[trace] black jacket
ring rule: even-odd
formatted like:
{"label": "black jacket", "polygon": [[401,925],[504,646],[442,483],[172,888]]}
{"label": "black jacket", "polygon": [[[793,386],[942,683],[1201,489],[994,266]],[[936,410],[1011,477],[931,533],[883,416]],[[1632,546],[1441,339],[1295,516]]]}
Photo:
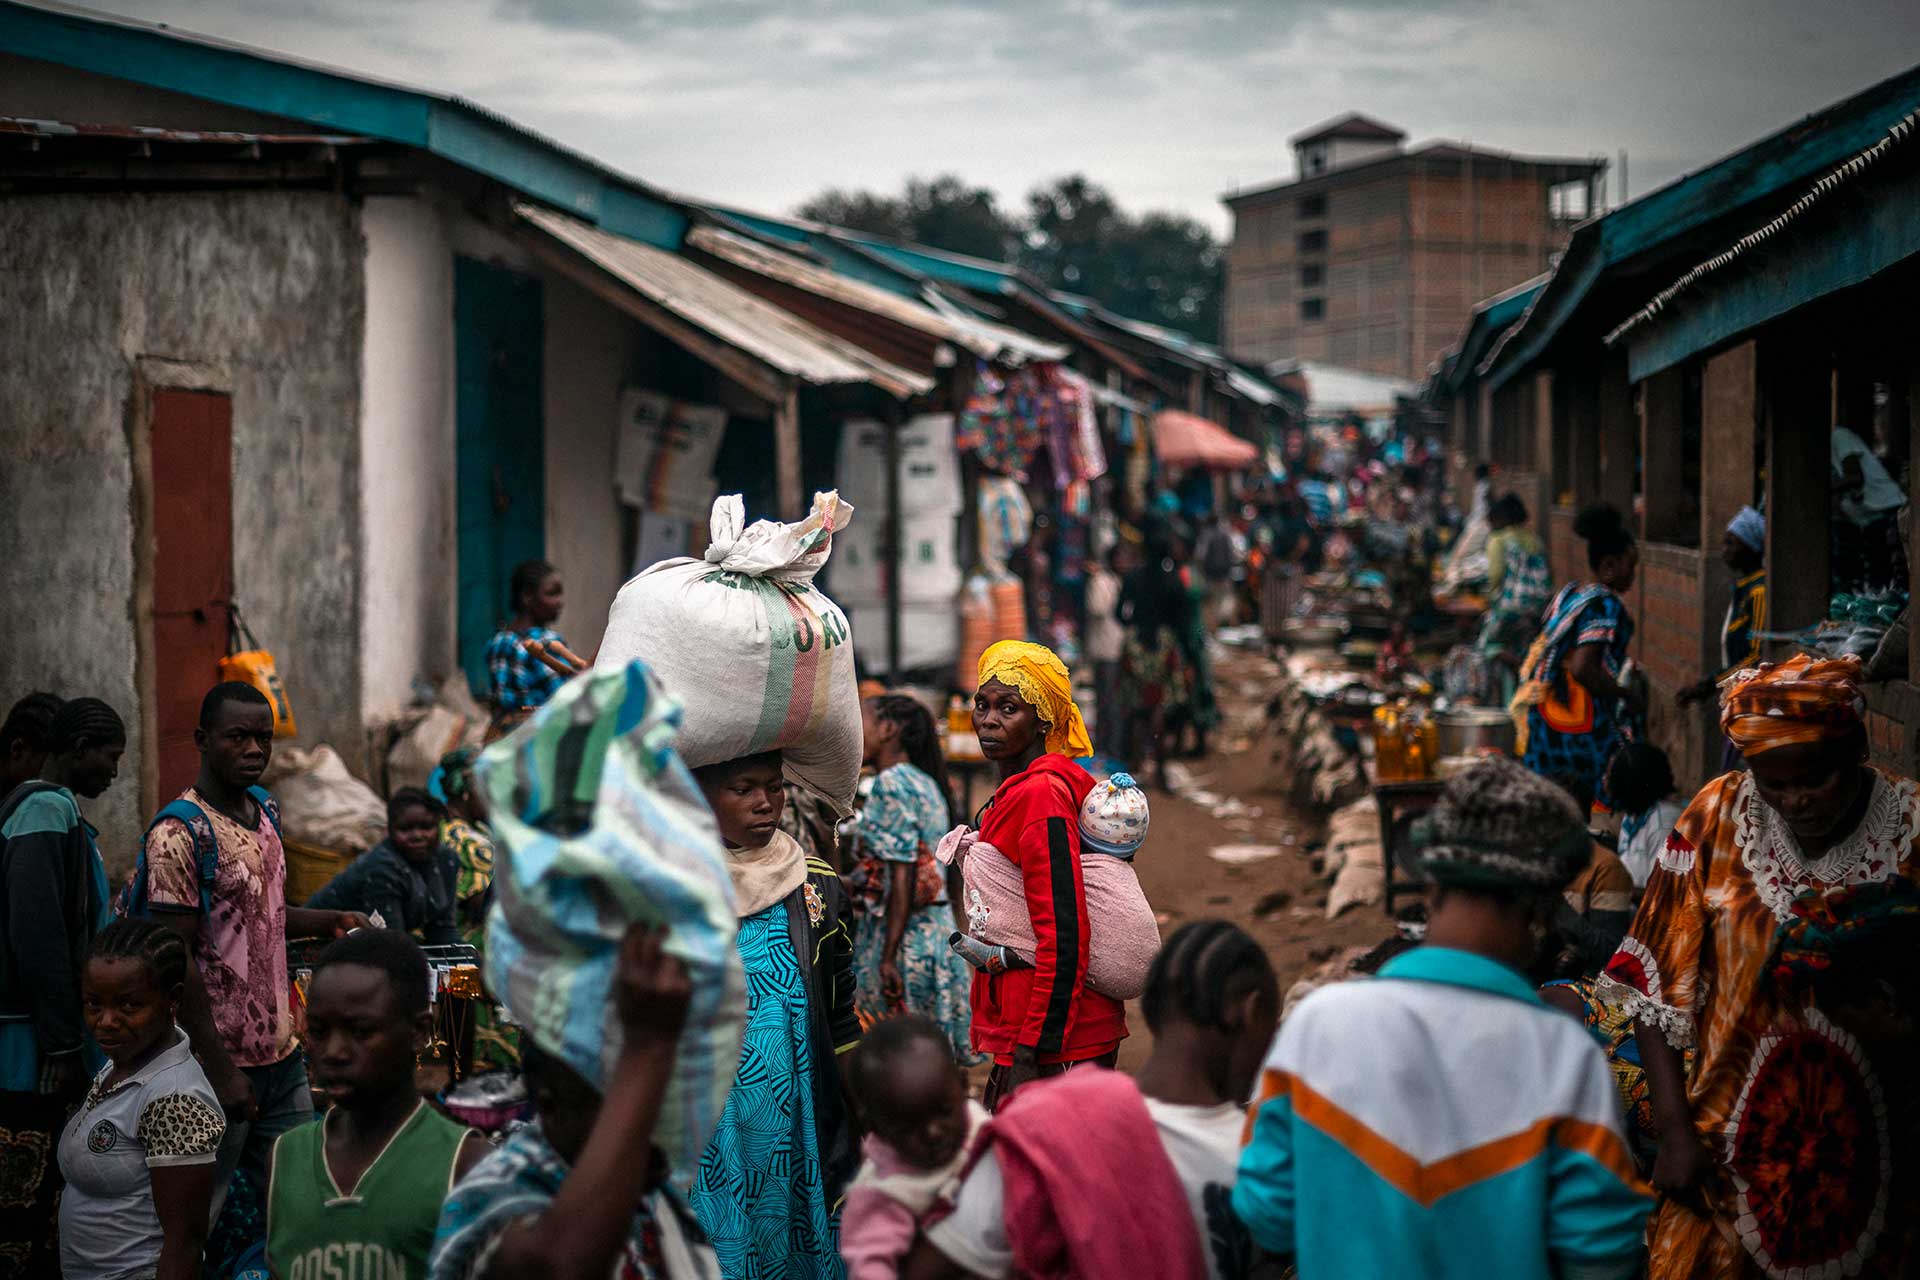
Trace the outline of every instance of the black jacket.
{"label": "black jacket", "polygon": [[784,900],[790,937],[804,973],[808,991],[814,1111],[828,1208],[836,1206],[861,1161],[858,1138],[841,1081],[840,1058],[858,1046],[862,1032],[855,1011],[855,983],[853,967],[853,924],[850,905],[839,877],[824,860],[808,857],[806,881]]}
{"label": "black jacket", "polygon": [[17,787],[0,805],[0,829],[13,817],[23,802],[33,795],[53,791],[73,809],[73,821],[62,831],[35,832],[0,841],[0,1019],[32,1021],[42,1054],[77,1052],[84,1042],[79,980],[94,930],[96,904],[91,893],[92,828],[79,815],[70,792],[49,782],[31,781]]}
{"label": "black jacket", "polygon": [[323,885],[306,904],[309,908],[360,912],[370,916],[378,912],[386,927],[416,933],[430,946],[462,941],[456,924],[454,888],[457,874],[448,854],[437,848],[428,869],[417,868],[384,840]]}

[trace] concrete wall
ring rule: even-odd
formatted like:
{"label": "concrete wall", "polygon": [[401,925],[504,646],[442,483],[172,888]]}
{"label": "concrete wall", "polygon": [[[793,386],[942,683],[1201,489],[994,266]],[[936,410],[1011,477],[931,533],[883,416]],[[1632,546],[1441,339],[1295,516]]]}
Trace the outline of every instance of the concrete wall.
{"label": "concrete wall", "polygon": [[[0,204],[0,444],[7,458],[0,475],[0,598],[10,603],[0,622],[5,698],[34,687],[104,697],[135,727],[141,704],[136,579],[145,574],[135,542],[130,414],[138,359],[157,356],[209,366],[230,384],[233,401],[233,519],[237,589],[260,640],[274,651],[306,741],[333,741],[351,761],[359,755],[359,423],[363,305],[362,248],[356,211],[342,195],[264,192],[12,196]],[[118,784],[90,808],[111,865],[125,866],[153,795],[141,795],[146,752],[136,727]]]}
{"label": "concrete wall", "polygon": [[616,410],[620,390],[646,371],[636,367],[648,337],[638,323],[577,285],[549,274],[544,283],[546,361],[544,387],[546,450],[547,558],[563,571],[568,603],[560,627],[576,651],[590,657],[598,647],[612,600],[630,569],[623,561],[626,515],[614,488]]}
{"label": "concrete wall", "polygon": [[411,703],[413,681],[420,676],[436,683],[455,668],[455,598],[440,586],[455,580],[453,280],[449,214],[429,198],[370,197],[363,202],[360,221],[366,242],[366,336],[362,377],[366,391],[361,422],[364,580],[361,626],[362,712],[370,723],[392,717]]}

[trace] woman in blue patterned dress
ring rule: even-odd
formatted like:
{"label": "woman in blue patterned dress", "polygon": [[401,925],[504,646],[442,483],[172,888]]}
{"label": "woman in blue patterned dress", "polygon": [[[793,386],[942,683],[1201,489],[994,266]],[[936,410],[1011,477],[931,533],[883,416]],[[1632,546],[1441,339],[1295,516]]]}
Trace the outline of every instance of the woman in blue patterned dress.
{"label": "woman in blue patterned dress", "polygon": [[1644,710],[1642,693],[1621,680],[1634,628],[1621,594],[1632,587],[1638,564],[1637,548],[1617,509],[1601,503],[1580,512],[1573,529],[1585,540],[1593,581],[1565,586],[1548,605],[1546,623],[1523,664],[1521,686],[1513,704],[1523,762],[1533,771],[1547,776],[1568,775],[1590,784],[1601,807],[1611,804],[1604,788],[1604,768],[1618,743],[1634,738],[1634,722]]}
{"label": "woman in blue patterned dress", "polygon": [[952,931],[963,927],[949,885],[931,856],[933,848],[952,825],[944,761],[932,716],[917,700],[904,694],[883,694],[863,701],[865,762],[877,773],[858,825],[860,858],[855,874],[855,969],[859,1013],[864,1024],[904,1012],[918,1013],[941,1024],[959,1062],[974,1062],[969,1036],[971,969],[948,947]]}
{"label": "woman in blue patterned dress", "polygon": [[838,1203],[859,1160],[840,1065],[858,1042],[849,911],[840,879],[826,863],[809,857],[778,824],[785,797],[780,756],[776,751],[695,770],[728,852],[739,918],[738,946],[747,980],[747,1008],[741,1056],[724,1112],[704,1155],[689,1202],[711,1241],[726,1280],[844,1280],[838,1245]]}

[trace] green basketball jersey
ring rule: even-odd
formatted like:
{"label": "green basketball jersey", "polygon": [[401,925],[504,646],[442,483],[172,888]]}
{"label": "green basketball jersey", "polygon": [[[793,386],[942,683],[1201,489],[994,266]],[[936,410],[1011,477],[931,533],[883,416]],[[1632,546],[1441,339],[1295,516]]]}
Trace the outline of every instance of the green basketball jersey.
{"label": "green basketball jersey", "polygon": [[268,1199],[268,1253],[279,1280],[423,1280],[443,1201],[453,1181],[459,1151],[467,1131],[422,1102],[350,1192],[341,1190],[325,1160],[326,1118],[285,1133],[275,1146]]}

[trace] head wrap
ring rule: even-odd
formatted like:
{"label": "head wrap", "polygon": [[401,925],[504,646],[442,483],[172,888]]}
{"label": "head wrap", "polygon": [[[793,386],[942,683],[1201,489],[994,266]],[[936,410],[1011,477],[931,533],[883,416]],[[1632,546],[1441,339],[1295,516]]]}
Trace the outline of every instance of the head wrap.
{"label": "head wrap", "polygon": [[1093,753],[1085,722],[1074,700],[1068,670],[1055,653],[1043,645],[1022,641],[1004,640],[991,645],[979,659],[978,684],[996,679],[1014,690],[1034,708],[1039,718],[1047,725],[1045,751],[1079,759]]}
{"label": "head wrap", "polygon": [[1859,686],[1861,664],[1855,656],[1828,659],[1799,654],[1779,664],[1764,664],[1735,671],[1723,685],[1721,725],[1725,736],[1747,757],[1787,745],[1840,740],[1859,732],[1863,724],[1865,705]]}
{"label": "head wrap", "polygon": [[1558,892],[1592,860],[1592,844],[1583,815],[1568,792],[1509,758],[1498,756],[1450,778],[1434,808],[1413,828],[1419,867],[1438,884],[1472,888]]}
{"label": "head wrap", "polygon": [[471,793],[474,783],[474,766],[478,753],[473,747],[460,747],[444,755],[428,779],[427,791],[443,804],[462,798]]}
{"label": "head wrap", "polygon": [[1745,505],[1729,522],[1726,531],[1753,550],[1763,552],[1765,548],[1765,520],[1763,515],[1751,505]]}

